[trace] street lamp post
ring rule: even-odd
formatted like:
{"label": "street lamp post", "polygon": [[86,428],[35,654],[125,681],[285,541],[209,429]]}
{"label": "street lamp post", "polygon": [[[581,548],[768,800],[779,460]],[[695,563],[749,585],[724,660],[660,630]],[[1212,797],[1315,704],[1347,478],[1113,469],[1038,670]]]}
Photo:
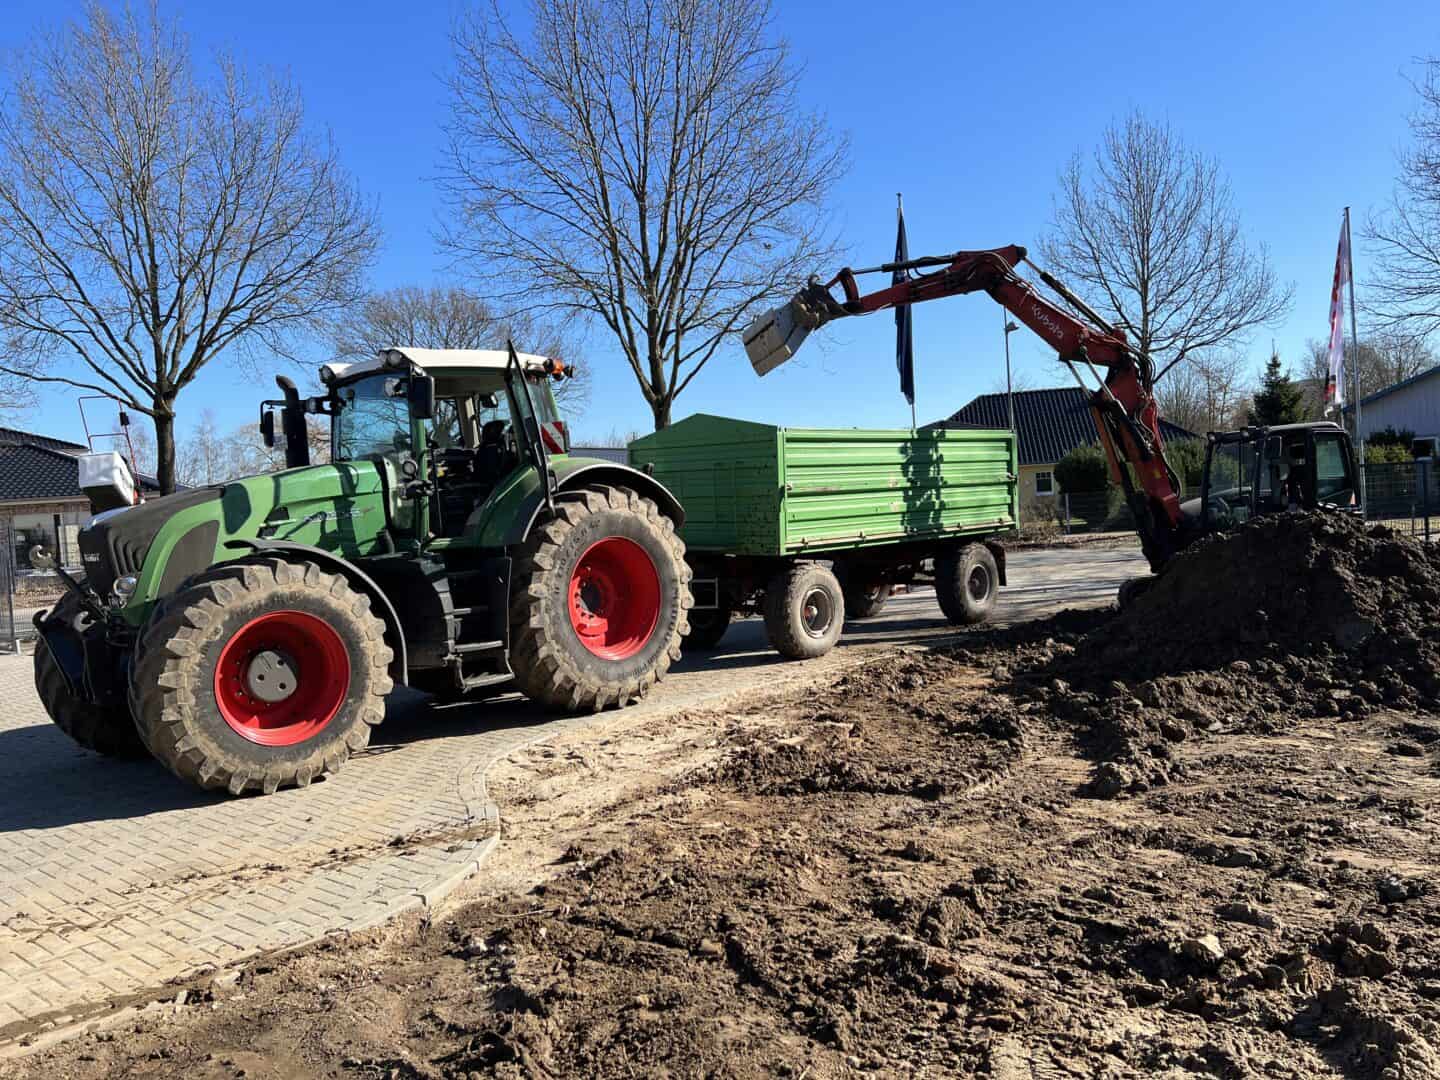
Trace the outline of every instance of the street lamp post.
{"label": "street lamp post", "polygon": [[1011,372],[1011,362],[1009,340],[1009,335],[1019,329],[1018,324],[1007,318],[1003,326],[1004,336],[1007,383],[1007,407],[1009,427],[1012,433],[1016,433],[1016,428],[1013,401],[1013,386]]}

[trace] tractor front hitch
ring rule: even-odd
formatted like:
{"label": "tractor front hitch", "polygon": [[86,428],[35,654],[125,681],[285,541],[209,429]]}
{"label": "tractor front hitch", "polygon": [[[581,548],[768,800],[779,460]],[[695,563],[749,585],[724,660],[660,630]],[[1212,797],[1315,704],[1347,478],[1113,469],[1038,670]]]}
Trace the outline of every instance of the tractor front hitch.
{"label": "tractor front hitch", "polygon": [[46,648],[66,683],[68,692],[74,697],[98,706],[109,706],[125,700],[128,678],[128,659],[133,643],[133,631],[112,626],[109,619],[82,621],[91,618],[88,609],[67,619],[52,609],[35,614],[34,623],[37,633],[37,648]]}

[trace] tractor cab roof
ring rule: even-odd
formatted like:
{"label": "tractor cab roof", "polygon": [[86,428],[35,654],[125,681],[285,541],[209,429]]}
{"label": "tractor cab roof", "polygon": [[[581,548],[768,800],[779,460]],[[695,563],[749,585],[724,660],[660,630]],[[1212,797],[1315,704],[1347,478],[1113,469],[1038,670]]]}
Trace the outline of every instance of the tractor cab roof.
{"label": "tractor cab roof", "polygon": [[[504,373],[509,363],[508,350],[454,349],[438,349],[407,347],[394,347],[380,351],[375,357],[356,362],[334,362],[321,367],[321,381],[332,383],[379,371],[404,368],[407,361],[429,374],[456,377],[471,373]],[[549,363],[546,357],[533,354],[517,353],[521,366],[528,369],[543,367]]]}

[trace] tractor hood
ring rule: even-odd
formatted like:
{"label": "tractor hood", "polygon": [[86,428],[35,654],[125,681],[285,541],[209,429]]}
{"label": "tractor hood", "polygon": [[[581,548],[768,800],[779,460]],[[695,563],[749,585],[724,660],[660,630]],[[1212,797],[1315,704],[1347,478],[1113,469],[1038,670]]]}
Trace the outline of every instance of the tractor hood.
{"label": "tractor hood", "polygon": [[220,500],[223,488],[208,487],[181,492],[151,500],[129,508],[108,511],[96,517],[89,526],[79,531],[78,542],[82,563],[88,583],[103,599],[111,596],[114,583],[120,577],[139,574],[149,550],[159,532],[174,515],[189,508]]}

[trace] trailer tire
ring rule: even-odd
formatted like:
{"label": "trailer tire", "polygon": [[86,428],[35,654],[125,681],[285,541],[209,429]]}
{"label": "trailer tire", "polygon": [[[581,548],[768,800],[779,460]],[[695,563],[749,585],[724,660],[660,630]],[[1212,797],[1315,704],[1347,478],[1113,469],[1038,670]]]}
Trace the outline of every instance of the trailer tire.
{"label": "trailer tire", "polygon": [[713,649],[717,647],[728,630],[733,614],[728,605],[715,608],[701,609],[692,609],[689,613],[688,619],[690,630],[682,641],[682,651],[700,651]]}
{"label": "trailer tire", "polygon": [[865,620],[879,615],[887,604],[890,594],[890,582],[882,581],[865,584],[857,583],[849,585],[844,589],[845,611],[847,620]]}
{"label": "trailer tire", "polygon": [[519,688],[533,701],[568,711],[599,710],[641,699],[681,655],[681,636],[688,632],[691,572],[673,522],[652,500],[629,488],[596,484],[556,495],[554,513],[534,527],[514,565],[510,608],[511,664]]}
{"label": "trailer tire", "polygon": [[994,555],[982,544],[968,544],[937,558],[935,564],[935,587],[939,606],[949,621],[957,625],[971,625],[986,621],[992,613],[998,596],[999,574]]}
{"label": "trailer tire", "polygon": [[[153,755],[180,777],[206,789],[270,794],[282,787],[307,785],[318,775],[338,771],[352,754],[368,746],[370,730],[384,719],[385,698],[393,686],[388,670],[394,653],[384,641],[385,624],[373,613],[369,598],[355,591],[341,575],[329,573],[314,563],[258,556],[228,563],[194,577],[152,614],[142,633],[131,672],[130,703],[140,734]],[[259,686],[269,674],[279,696],[270,699]],[[291,686],[280,681],[287,673],[296,677]]]}
{"label": "trailer tire", "polygon": [[845,601],[842,587],[832,571],[817,563],[795,563],[775,575],[767,586],[764,599],[764,620],[770,645],[785,658],[801,660],[819,657],[831,650],[841,635],[845,614]]}
{"label": "trailer tire", "polygon": [[[81,747],[105,756],[127,759],[143,758],[149,755],[124,702],[110,707],[94,705],[71,694],[65,677],[44,642],[36,642],[34,656],[34,681],[39,698],[55,725]],[[81,615],[81,608],[73,593],[68,592],[56,604],[51,614],[62,619],[72,619]]]}

